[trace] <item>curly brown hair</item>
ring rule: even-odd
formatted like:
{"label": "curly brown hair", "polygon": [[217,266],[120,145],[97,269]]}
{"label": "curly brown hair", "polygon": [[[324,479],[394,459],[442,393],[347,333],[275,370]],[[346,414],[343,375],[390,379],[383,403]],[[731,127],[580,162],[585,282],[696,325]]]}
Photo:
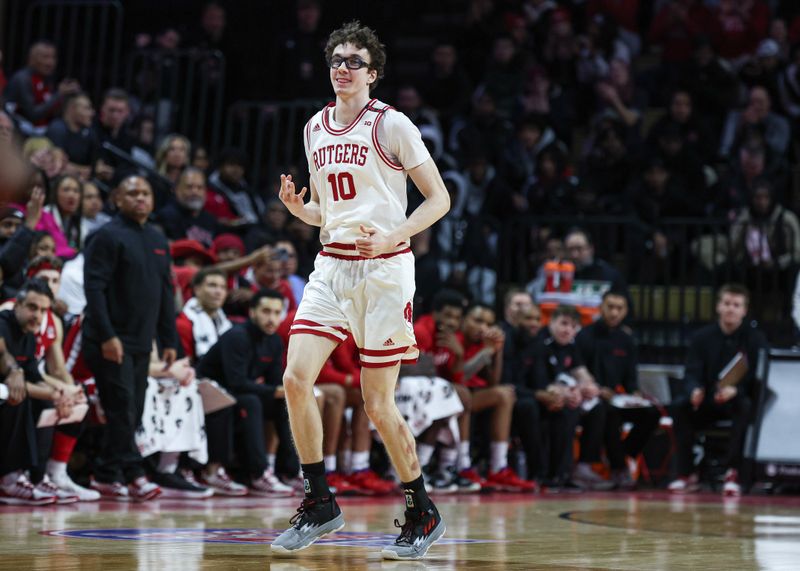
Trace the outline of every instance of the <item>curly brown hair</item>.
{"label": "curly brown hair", "polygon": [[381,43],[374,29],[361,25],[360,21],[354,20],[344,25],[331,33],[324,50],[326,61],[330,61],[336,46],[348,43],[359,49],[366,49],[370,55],[370,61],[368,69],[377,71],[377,78],[370,86],[370,92],[375,88],[384,74],[386,59],[385,45]]}

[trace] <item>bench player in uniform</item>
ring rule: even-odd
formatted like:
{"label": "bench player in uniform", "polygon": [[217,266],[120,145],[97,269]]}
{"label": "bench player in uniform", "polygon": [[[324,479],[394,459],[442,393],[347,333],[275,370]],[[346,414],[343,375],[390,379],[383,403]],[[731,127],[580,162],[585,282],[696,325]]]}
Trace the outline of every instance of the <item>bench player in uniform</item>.
{"label": "bench player in uniform", "polygon": [[[344,527],[344,518],[326,481],[322,453],[322,425],[312,389],[324,362],[349,331],[357,343],[362,369],[361,383],[365,409],[380,435],[402,483],[406,501],[405,521],[395,542],[381,550],[384,559],[419,559],[445,531],[444,521],[426,494],[413,438],[395,403],[395,388],[401,363],[414,363],[418,355],[413,331],[414,259],[409,246],[410,237],[431,226],[449,210],[449,197],[440,175],[415,126],[406,116],[369,95],[385,69],[385,50],[373,31],[354,21],[333,32],[324,48],[336,100],[312,117],[303,130],[310,175],[310,202],[303,204],[306,188],[297,193],[291,176],[281,176],[280,197],[292,214],[309,224],[321,227],[320,238],[323,245],[291,329],[284,383],[293,436],[302,464],[306,496],[289,528],[272,543],[272,552],[281,554],[306,548],[319,538]],[[408,174],[424,196],[424,202],[406,219],[406,179]]]}

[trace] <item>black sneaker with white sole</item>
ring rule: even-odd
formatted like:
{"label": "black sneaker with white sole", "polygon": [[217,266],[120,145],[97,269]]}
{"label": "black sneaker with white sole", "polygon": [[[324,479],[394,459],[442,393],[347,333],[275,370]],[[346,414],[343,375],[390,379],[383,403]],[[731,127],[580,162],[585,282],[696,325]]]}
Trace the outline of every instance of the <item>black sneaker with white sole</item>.
{"label": "black sneaker with white sole", "polygon": [[400,534],[393,544],[383,548],[381,554],[384,559],[401,560],[414,560],[423,558],[432,544],[444,535],[446,528],[444,521],[435,506],[431,505],[429,509],[423,511],[415,510],[405,510],[405,522],[402,526],[399,521],[395,520],[395,526],[401,529]]}
{"label": "black sneaker with white sole", "polygon": [[204,499],[212,496],[214,491],[210,488],[199,486],[187,480],[178,473],[154,473],[152,479],[162,490],[160,497],[163,499],[167,498],[184,499]]}
{"label": "black sneaker with white sole", "polygon": [[291,526],[271,543],[271,551],[276,555],[286,554],[305,549],[322,537],[340,530],[345,524],[342,512],[335,499],[335,494],[321,498],[304,498],[295,515],[290,520]]}

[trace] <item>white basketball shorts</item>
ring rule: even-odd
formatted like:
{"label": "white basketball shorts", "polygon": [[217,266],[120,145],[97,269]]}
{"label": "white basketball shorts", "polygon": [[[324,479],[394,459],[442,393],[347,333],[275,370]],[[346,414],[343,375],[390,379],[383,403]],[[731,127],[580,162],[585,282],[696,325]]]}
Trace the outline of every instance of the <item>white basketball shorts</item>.
{"label": "white basketball shorts", "polygon": [[352,334],[358,348],[362,367],[377,368],[417,362],[418,353],[413,328],[413,300],[415,289],[414,255],[409,250],[399,253],[395,253],[372,259],[335,254],[326,251],[320,252],[315,261],[315,268],[310,277],[289,334],[311,334],[325,337],[340,343],[345,339],[348,331]]}

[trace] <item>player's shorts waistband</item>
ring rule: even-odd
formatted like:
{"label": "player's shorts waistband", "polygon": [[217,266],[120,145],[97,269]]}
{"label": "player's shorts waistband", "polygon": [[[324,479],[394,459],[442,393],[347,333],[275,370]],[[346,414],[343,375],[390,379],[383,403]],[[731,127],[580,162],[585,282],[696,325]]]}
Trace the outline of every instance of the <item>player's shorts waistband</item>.
{"label": "player's shorts waistband", "polygon": [[355,261],[361,261],[373,259],[384,259],[411,252],[411,249],[407,243],[398,244],[396,251],[382,254],[373,258],[368,258],[358,254],[355,244],[351,244],[333,242],[323,245],[323,249],[320,253],[320,255],[342,260]]}

